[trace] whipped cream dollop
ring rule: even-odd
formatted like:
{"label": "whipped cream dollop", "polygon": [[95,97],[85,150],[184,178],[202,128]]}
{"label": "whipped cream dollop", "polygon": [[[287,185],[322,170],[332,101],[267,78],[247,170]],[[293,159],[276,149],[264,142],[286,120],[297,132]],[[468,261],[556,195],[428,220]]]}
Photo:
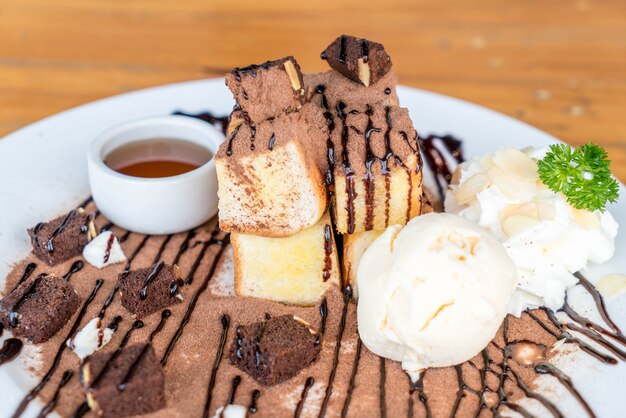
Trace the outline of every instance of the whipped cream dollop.
{"label": "whipped cream dollop", "polygon": [[547,150],[502,148],[496,152],[466,162],[460,165],[454,175],[445,200],[445,211],[457,214],[487,229],[502,242],[517,268],[517,288],[508,312],[519,316],[524,309],[543,306],[556,310],[563,306],[567,289],[579,282],[572,274],[584,268],[590,263],[604,263],[613,256],[618,225],[609,212],[578,210],[569,205],[564,194],[553,192],[538,179],[537,162],[544,157]]}
{"label": "whipped cream dollop", "polygon": [[113,330],[107,327],[102,327],[102,321],[99,317],[95,317],[90,321],[70,339],[67,342],[68,347],[82,360],[89,356],[103,347],[110,341],[114,332]]}
{"label": "whipped cream dollop", "polygon": [[109,265],[119,263],[125,261],[126,257],[116,236],[110,231],[104,231],[89,242],[85,247],[83,251],[83,257],[92,265],[99,269],[103,268]]}
{"label": "whipped cream dollop", "polygon": [[404,227],[397,225],[390,226],[364,253],[357,270],[357,283],[359,298],[357,310],[359,335],[369,350],[380,356],[402,362],[402,366],[415,381],[421,371],[430,367],[444,367],[459,364],[470,359],[479,352],[492,340],[506,315],[508,305],[514,290],[517,276],[515,266],[500,242],[486,230],[463,218],[452,214],[431,213],[414,218]]}

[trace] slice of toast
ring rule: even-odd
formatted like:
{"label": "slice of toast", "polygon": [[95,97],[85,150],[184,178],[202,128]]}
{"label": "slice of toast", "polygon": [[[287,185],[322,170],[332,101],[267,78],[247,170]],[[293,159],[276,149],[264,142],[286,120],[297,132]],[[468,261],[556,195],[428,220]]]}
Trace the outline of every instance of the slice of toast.
{"label": "slice of toast", "polygon": [[221,145],[215,158],[218,181],[219,215],[220,228],[226,231],[269,237],[284,237],[293,235],[315,224],[327,208],[327,194],[322,173],[326,171],[327,161],[325,144],[328,137],[328,127],[321,110],[313,104],[306,104],[298,111],[276,117],[255,125],[250,124],[234,112],[232,116],[228,139]]}
{"label": "slice of toast", "polygon": [[308,306],[316,303],[327,288],[332,285],[340,285],[341,281],[336,247],[332,231],[330,216],[327,212],[315,225],[287,238],[267,238],[235,233],[230,236],[234,252],[235,278],[235,291],[238,296],[246,296],[273,300],[285,303]]}
{"label": "slice of toast", "polygon": [[398,100],[396,92],[397,78],[396,74],[391,71],[386,74],[374,85],[367,87],[346,77],[334,70],[329,70],[325,72],[314,74],[304,74],[303,77],[307,100],[317,104],[322,107],[326,107],[334,112],[338,103],[342,102],[347,104],[352,108],[364,108],[366,104],[381,104],[385,106],[398,106]]}
{"label": "slice of toast", "polygon": [[[353,290],[353,296],[358,299],[358,288],[356,282],[358,266],[361,258],[366,249],[371,245],[373,241],[383,233],[384,229],[380,230],[374,230],[351,234],[347,234],[343,235],[343,262],[344,282],[351,285]],[[421,210],[420,215],[434,211],[428,198],[428,193],[425,188],[422,199]]]}
{"label": "slice of toast", "polygon": [[366,105],[365,109],[351,108],[339,103],[337,113],[337,123],[332,132],[332,140],[334,148],[333,172],[334,188],[332,209],[337,232],[349,234],[373,230],[381,230],[392,224],[405,224],[413,217],[420,213],[422,197],[422,180],[421,163],[417,140],[417,134],[405,108],[377,105]]}

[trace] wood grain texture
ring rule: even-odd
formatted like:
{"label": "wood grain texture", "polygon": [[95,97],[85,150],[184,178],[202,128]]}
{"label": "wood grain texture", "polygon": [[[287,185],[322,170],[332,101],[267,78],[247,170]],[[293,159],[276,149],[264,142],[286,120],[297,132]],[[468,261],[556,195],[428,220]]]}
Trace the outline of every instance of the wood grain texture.
{"label": "wood grain texture", "polygon": [[592,140],[605,146],[614,162],[613,169],[622,180],[626,180],[626,0],[519,0],[388,0],[383,2],[324,0],[309,1],[211,0],[156,1],[152,0],[0,0],[0,137],[41,118],[96,99],[133,90],[173,82],[219,76],[232,67],[294,54],[306,72],[326,69],[318,54],[339,33],[349,33],[383,42],[394,59],[394,66],[402,83],[462,98],[516,117],[575,145]]}

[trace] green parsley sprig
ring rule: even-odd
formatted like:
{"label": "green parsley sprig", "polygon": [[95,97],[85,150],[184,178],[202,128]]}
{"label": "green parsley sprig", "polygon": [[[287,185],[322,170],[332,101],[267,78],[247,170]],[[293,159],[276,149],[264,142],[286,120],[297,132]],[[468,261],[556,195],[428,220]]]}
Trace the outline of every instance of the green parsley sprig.
{"label": "green parsley sprig", "polygon": [[619,196],[619,184],[611,175],[610,168],[610,161],[606,152],[600,145],[589,143],[575,149],[565,144],[550,145],[550,150],[543,159],[538,162],[538,169],[539,177],[552,191],[564,193],[568,201],[574,208],[592,211],[598,210],[604,213],[607,202],[615,203]]}

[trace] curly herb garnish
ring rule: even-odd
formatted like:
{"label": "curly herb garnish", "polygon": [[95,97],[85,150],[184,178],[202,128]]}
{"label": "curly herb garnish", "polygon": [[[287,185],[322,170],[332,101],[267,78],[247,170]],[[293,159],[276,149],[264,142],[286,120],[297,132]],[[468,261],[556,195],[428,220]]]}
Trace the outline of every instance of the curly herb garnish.
{"label": "curly herb garnish", "polygon": [[610,161],[604,148],[596,144],[589,143],[575,149],[565,144],[550,145],[550,150],[543,159],[538,162],[538,168],[539,178],[553,191],[562,193],[566,196],[567,200],[573,207],[590,211],[598,210],[604,213],[607,202],[615,203],[619,196],[619,184],[611,175],[610,168]]}

